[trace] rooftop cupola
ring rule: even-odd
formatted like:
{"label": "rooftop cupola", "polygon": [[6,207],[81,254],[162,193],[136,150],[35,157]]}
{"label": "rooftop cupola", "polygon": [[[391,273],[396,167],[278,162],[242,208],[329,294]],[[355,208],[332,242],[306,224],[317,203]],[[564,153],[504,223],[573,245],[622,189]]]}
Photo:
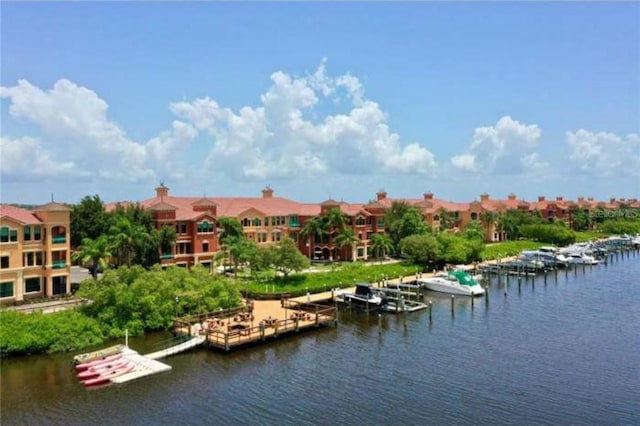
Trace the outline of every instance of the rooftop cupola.
{"label": "rooftop cupola", "polygon": [[165,186],[163,182],[161,182],[159,186],[155,188],[156,193],[156,197],[162,199],[165,197],[167,197],[169,192],[169,188]]}
{"label": "rooftop cupola", "polygon": [[265,198],[273,198],[273,196],[274,190],[268,186],[266,186],[262,191],[262,197]]}

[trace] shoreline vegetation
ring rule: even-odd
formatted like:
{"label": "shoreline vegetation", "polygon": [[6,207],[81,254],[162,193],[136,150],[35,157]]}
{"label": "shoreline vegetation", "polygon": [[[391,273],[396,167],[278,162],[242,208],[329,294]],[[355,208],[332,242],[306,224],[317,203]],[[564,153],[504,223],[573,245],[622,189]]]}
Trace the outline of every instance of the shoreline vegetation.
{"label": "shoreline vegetation", "polygon": [[[148,331],[169,330],[174,317],[199,312],[207,312],[240,306],[245,298],[262,294],[278,298],[283,294],[294,297],[310,293],[324,292],[339,287],[351,287],[358,281],[372,282],[441,269],[447,265],[470,265],[515,256],[523,250],[534,249],[551,243],[524,239],[485,244],[477,237],[477,229],[471,228],[458,235],[445,232],[438,234],[416,234],[405,237],[405,241],[415,244],[399,244],[405,257],[391,261],[378,253],[378,259],[367,262],[337,262],[310,268],[310,262],[295,261],[297,266],[284,272],[277,267],[249,269],[238,274],[241,263],[233,262],[233,277],[222,274],[210,274],[208,270],[197,266],[190,269],[175,267],[163,269],[158,264],[147,268],[137,265],[107,269],[101,278],[94,277],[84,280],[74,297],[93,302],[69,311],[27,314],[4,309],[0,310],[0,353],[2,357],[46,353],[78,351],[98,346],[110,340],[122,338],[127,329],[130,335],[141,335]],[[571,241],[585,241],[608,236],[610,232],[571,232]]]}

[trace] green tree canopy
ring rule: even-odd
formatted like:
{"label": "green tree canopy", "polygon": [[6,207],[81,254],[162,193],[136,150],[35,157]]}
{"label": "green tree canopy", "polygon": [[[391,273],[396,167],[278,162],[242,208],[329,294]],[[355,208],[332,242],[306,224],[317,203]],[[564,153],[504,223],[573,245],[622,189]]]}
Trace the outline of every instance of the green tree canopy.
{"label": "green tree canopy", "polygon": [[407,257],[411,262],[422,265],[437,264],[441,256],[442,247],[436,238],[432,234],[409,235],[401,240],[399,247],[403,255]]}
{"label": "green tree canopy", "polygon": [[275,269],[283,274],[285,278],[292,272],[296,271],[300,271],[310,266],[310,262],[297,248],[294,242],[290,238],[285,238],[279,242],[273,253],[273,260]]}
{"label": "green tree canopy", "polygon": [[74,261],[79,261],[83,264],[90,263],[92,267],[90,268],[93,278],[96,279],[97,275],[97,267],[100,267],[103,271],[107,269],[108,263],[112,255],[108,239],[105,235],[101,235],[97,239],[83,238],[82,243],[74,253],[72,257]]}
{"label": "green tree canopy", "polygon": [[71,221],[70,225],[71,239],[71,247],[78,247],[84,238],[96,239],[107,232],[108,228],[107,217],[103,203],[98,195],[92,196],[85,196],[79,203],[73,206],[70,216]]}

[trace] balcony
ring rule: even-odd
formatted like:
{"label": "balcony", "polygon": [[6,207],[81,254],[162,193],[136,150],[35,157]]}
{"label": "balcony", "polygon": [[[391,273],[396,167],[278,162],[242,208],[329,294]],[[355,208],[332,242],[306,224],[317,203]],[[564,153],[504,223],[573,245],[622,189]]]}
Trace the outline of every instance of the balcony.
{"label": "balcony", "polygon": [[163,254],[160,256],[160,260],[170,260],[174,258],[173,254],[169,253],[167,254]]}
{"label": "balcony", "polygon": [[67,267],[66,260],[54,260],[52,264],[52,268],[55,269],[61,269]]}
{"label": "balcony", "polygon": [[52,243],[55,244],[61,244],[66,243],[66,236],[64,235],[60,235],[56,236],[52,236]]}

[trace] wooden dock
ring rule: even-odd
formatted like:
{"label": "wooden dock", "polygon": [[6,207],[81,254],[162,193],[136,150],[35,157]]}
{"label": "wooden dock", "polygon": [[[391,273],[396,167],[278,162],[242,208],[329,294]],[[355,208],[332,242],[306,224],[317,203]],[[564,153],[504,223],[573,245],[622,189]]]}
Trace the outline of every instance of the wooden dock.
{"label": "wooden dock", "polygon": [[202,314],[174,320],[174,329],[177,334],[188,334],[201,336],[204,340],[203,345],[212,348],[228,351],[235,347],[264,342],[283,336],[297,333],[304,330],[326,326],[335,326],[337,321],[335,307],[311,302],[310,303],[287,299],[279,301],[256,301],[251,305],[234,310]]}

